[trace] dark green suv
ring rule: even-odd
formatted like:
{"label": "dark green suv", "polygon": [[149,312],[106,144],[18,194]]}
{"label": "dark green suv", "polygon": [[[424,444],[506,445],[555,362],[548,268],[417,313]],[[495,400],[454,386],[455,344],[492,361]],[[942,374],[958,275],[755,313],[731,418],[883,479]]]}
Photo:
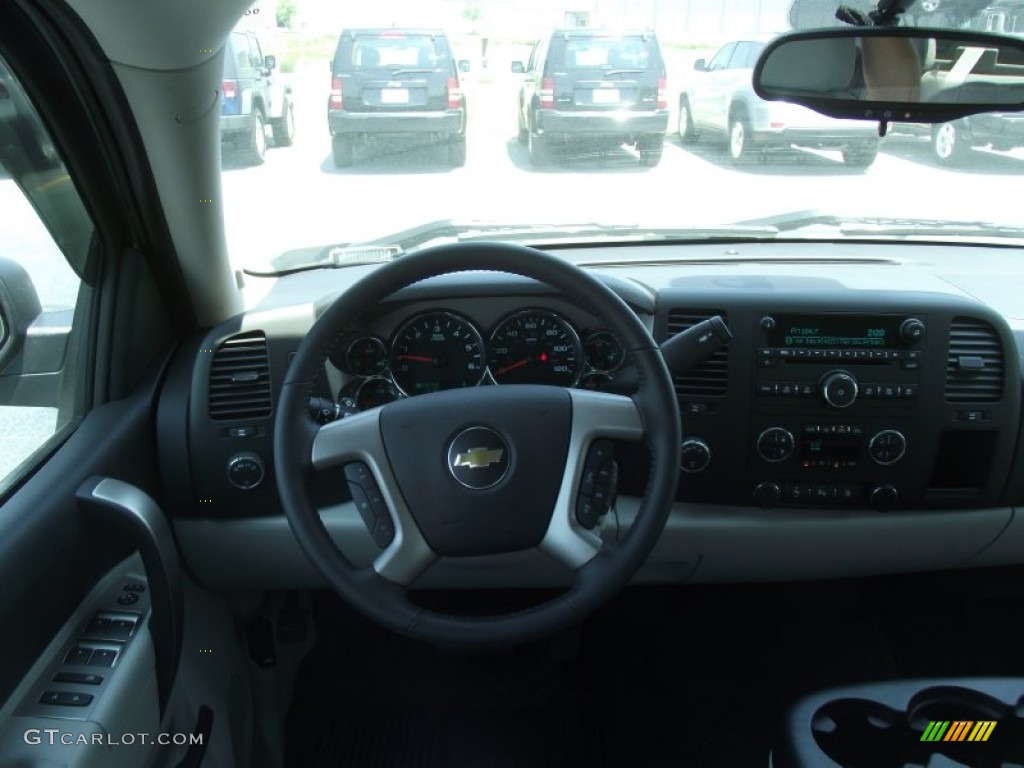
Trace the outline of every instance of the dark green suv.
{"label": "dark green suv", "polygon": [[446,145],[448,161],[454,167],[464,166],[466,159],[466,105],[460,82],[459,71],[446,35],[442,31],[425,29],[346,29],[340,36],[331,66],[332,86],[328,104],[328,122],[335,166],[352,166],[356,146],[374,137],[415,135],[429,136]]}

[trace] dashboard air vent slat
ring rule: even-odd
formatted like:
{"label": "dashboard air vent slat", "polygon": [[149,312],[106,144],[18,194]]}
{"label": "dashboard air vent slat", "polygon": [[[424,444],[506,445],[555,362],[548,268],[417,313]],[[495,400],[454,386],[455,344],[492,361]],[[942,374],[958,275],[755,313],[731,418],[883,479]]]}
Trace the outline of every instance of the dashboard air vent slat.
{"label": "dashboard air vent slat", "polygon": [[[716,351],[710,358],[690,370],[674,377],[675,389],[679,399],[696,396],[720,396],[726,394],[728,378],[729,344]],[[724,311],[711,309],[705,310],[674,309],[668,312],[667,329],[669,338],[715,315],[719,315],[725,320],[726,316]]]}
{"label": "dashboard air vent slat", "polygon": [[1002,399],[1003,391],[1004,365],[1003,352],[999,336],[993,327],[986,322],[972,318],[956,317],[951,324],[950,331],[945,393],[946,401],[952,403],[975,402],[996,402]]}
{"label": "dashboard air vent slat", "polygon": [[266,417],[270,415],[272,406],[269,366],[266,338],[262,332],[253,332],[233,336],[222,343],[215,353],[211,366],[209,385],[209,414],[211,418],[219,420]]}

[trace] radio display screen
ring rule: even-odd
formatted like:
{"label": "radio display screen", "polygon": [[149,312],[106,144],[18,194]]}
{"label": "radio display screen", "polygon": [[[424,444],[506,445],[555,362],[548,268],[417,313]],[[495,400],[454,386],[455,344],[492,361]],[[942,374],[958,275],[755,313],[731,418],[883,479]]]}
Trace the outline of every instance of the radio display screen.
{"label": "radio display screen", "polygon": [[901,346],[899,328],[903,318],[899,316],[881,316],[835,314],[831,315],[775,315],[776,326],[767,333],[769,347],[811,347],[890,348]]}

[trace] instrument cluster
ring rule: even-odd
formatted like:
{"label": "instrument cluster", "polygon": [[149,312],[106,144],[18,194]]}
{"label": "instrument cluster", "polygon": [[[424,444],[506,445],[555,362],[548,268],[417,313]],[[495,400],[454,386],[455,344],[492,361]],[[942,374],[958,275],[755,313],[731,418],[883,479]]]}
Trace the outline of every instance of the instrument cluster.
{"label": "instrument cluster", "polygon": [[487,384],[539,384],[600,390],[625,363],[627,353],[617,338],[606,329],[581,331],[559,313],[542,308],[520,309],[504,316],[487,334],[468,316],[445,309],[423,311],[403,321],[387,339],[370,332],[351,332],[342,339],[329,359],[333,365],[349,377],[338,395],[339,401],[363,411],[408,396]]}

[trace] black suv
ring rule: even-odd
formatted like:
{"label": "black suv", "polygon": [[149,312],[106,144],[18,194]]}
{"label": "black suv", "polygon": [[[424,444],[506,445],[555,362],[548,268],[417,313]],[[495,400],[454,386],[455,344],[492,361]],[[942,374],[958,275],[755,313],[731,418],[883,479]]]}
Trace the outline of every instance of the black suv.
{"label": "black suv", "polygon": [[264,160],[266,145],[265,127],[268,123],[272,127],[274,146],[290,146],[293,142],[295,128],[291,85],[275,82],[271,75],[277,63],[273,55],[264,56],[256,35],[252,32],[232,31],[226,42],[221,104],[221,141],[237,149],[243,162],[253,165],[261,164]]}
{"label": "black suv", "polygon": [[650,31],[619,32],[586,28],[558,30],[535,44],[527,66],[517,61],[512,63],[512,71],[526,75],[519,93],[518,112],[518,137],[521,144],[528,146],[531,164],[540,166],[548,161],[554,146],[586,140],[589,146],[634,144],[644,165],[655,166],[661,159],[668,118],[666,69],[656,36]]}
{"label": "black suv", "polygon": [[449,164],[458,167],[466,162],[466,106],[460,83],[459,71],[446,35],[442,31],[421,29],[347,29],[341,33],[331,67],[332,83],[328,106],[328,120],[335,166],[346,167],[353,163],[355,145],[373,136],[427,135],[447,145]]}

